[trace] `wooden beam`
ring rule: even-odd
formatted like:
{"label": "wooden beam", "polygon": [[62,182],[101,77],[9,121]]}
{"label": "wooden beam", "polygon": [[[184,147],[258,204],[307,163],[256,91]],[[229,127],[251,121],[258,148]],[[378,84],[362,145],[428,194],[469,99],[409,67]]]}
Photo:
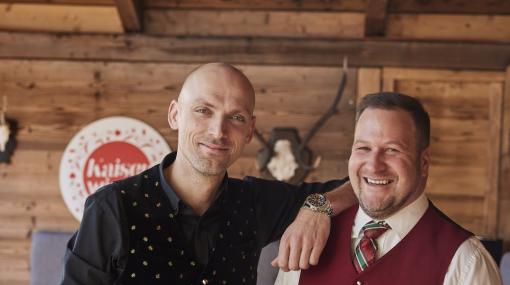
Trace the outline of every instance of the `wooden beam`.
{"label": "wooden beam", "polygon": [[125,32],[141,32],[143,27],[143,15],[141,2],[138,0],[115,0],[118,12],[120,18]]}
{"label": "wooden beam", "polygon": [[[339,11],[362,12],[366,11],[368,1],[350,0],[335,1],[315,0],[280,0],[276,1],[258,0],[147,0],[143,0],[144,8],[198,9],[205,10],[253,10],[318,11]],[[426,13],[469,14],[510,14],[510,1],[504,0],[431,0],[390,0],[388,8],[389,13]],[[19,3],[71,4],[76,5],[114,5],[114,0],[15,0]],[[0,3],[13,3],[13,0],[0,0]]]}
{"label": "wooden beam", "polygon": [[366,10],[365,25],[365,36],[369,37],[372,36],[385,36],[388,0],[369,0],[368,5]]}
{"label": "wooden beam", "polygon": [[387,66],[433,68],[496,70],[505,70],[510,61],[510,45],[502,43],[458,43],[411,41],[371,40],[322,40],[243,38],[187,38],[155,37],[140,35],[68,35],[13,33],[0,33],[0,58],[13,59],[99,60],[112,61],[174,62],[179,63],[201,63],[215,61],[222,61],[241,64],[279,65],[337,66],[343,56],[349,56],[349,66],[376,67]]}
{"label": "wooden beam", "polygon": [[425,13],[468,14],[510,14],[510,1],[504,0],[447,0],[449,1],[441,0],[390,0],[388,9],[390,13]]}
{"label": "wooden beam", "polygon": [[0,30],[23,31],[67,32],[82,33],[122,33],[122,26],[117,16],[117,12],[113,6],[93,6],[59,5],[27,4],[20,3],[10,4],[4,4],[0,3]]}

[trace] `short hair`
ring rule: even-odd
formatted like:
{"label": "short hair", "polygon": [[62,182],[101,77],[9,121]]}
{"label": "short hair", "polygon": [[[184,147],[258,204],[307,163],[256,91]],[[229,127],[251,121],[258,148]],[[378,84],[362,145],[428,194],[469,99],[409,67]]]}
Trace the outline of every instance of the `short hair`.
{"label": "short hair", "polygon": [[419,151],[423,150],[429,146],[430,140],[430,119],[428,114],[419,100],[413,97],[403,94],[395,92],[380,92],[378,93],[370,94],[364,97],[359,104],[356,116],[356,123],[364,111],[369,108],[390,110],[395,109],[400,109],[408,112],[412,117],[417,133],[417,146]]}

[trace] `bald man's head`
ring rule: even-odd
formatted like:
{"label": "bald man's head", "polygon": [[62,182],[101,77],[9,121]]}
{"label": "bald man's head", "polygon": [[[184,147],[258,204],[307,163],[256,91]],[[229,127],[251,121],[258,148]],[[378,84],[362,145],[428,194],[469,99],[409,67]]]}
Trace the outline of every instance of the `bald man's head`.
{"label": "bald man's head", "polygon": [[187,100],[195,97],[196,93],[200,93],[204,91],[204,89],[217,90],[232,90],[237,91],[235,95],[241,95],[245,101],[246,107],[252,115],[255,104],[255,94],[253,86],[249,80],[240,70],[229,64],[220,62],[218,63],[210,63],[202,65],[193,70],[187,77],[184,82],[178,100]]}
{"label": "bald man's head", "polygon": [[227,169],[240,155],[246,143],[250,142],[254,131],[255,119],[253,115],[255,96],[253,87],[245,75],[233,66],[223,63],[211,63],[200,66],[189,74],[184,83],[177,101],[172,101],[169,108],[168,118],[170,126],[178,132],[178,150],[175,163],[181,165],[190,165],[195,172],[202,175],[222,177]]}

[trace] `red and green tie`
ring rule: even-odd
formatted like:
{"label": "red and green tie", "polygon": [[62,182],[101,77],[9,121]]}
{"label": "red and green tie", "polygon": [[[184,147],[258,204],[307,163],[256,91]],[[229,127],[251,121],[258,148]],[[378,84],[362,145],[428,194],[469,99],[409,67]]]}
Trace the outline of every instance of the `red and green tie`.
{"label": "red and green tie", "polygon": [[376,259],[376,255],[378,247],[376,239],[380,236],[391,227],[383,221],[378,222],[370,221],[362,227],[360,232],[363,236],[358,244],[355,249],[354,255],[353,262],[358,273],[362,272],[364,270],[369,266],[374,263]]}

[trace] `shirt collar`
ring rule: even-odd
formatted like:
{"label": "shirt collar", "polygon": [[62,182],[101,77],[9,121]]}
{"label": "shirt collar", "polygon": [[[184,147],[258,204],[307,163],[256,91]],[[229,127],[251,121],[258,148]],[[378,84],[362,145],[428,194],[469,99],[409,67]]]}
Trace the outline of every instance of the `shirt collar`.
{"label": "shirt collar", "polygon": [[[179,204],[181,201],[180,197],[177,195],[169,183],[165,180],[164,170],[168,167],[175,161],[177,152],[171,152],[163,158],[162,162],[160,163],[158,167],[160,179],[160,183],[165,193],[169,200],[173,210],[177,215],[179,208]],[[217,191],[215,199],[219,199],[218,198],[223,191],[223,190],[227,188],[228,184],[228,175],[226,174],[220,186],[218,191]]]}
{"label": "shirt collar", "polygon": [[[428,199],[423,192],[418,198],[410,204],[403,208],[384,220],[397,234],[402,240],[419,221],[426,211],[429,205]],[[352,230],[352,237],[354,238],[358,237],[360,231],[363,226],[364,225],[373,219],[369,216],[359,207]],[[379,221],[376,218],[375,221]]]}

